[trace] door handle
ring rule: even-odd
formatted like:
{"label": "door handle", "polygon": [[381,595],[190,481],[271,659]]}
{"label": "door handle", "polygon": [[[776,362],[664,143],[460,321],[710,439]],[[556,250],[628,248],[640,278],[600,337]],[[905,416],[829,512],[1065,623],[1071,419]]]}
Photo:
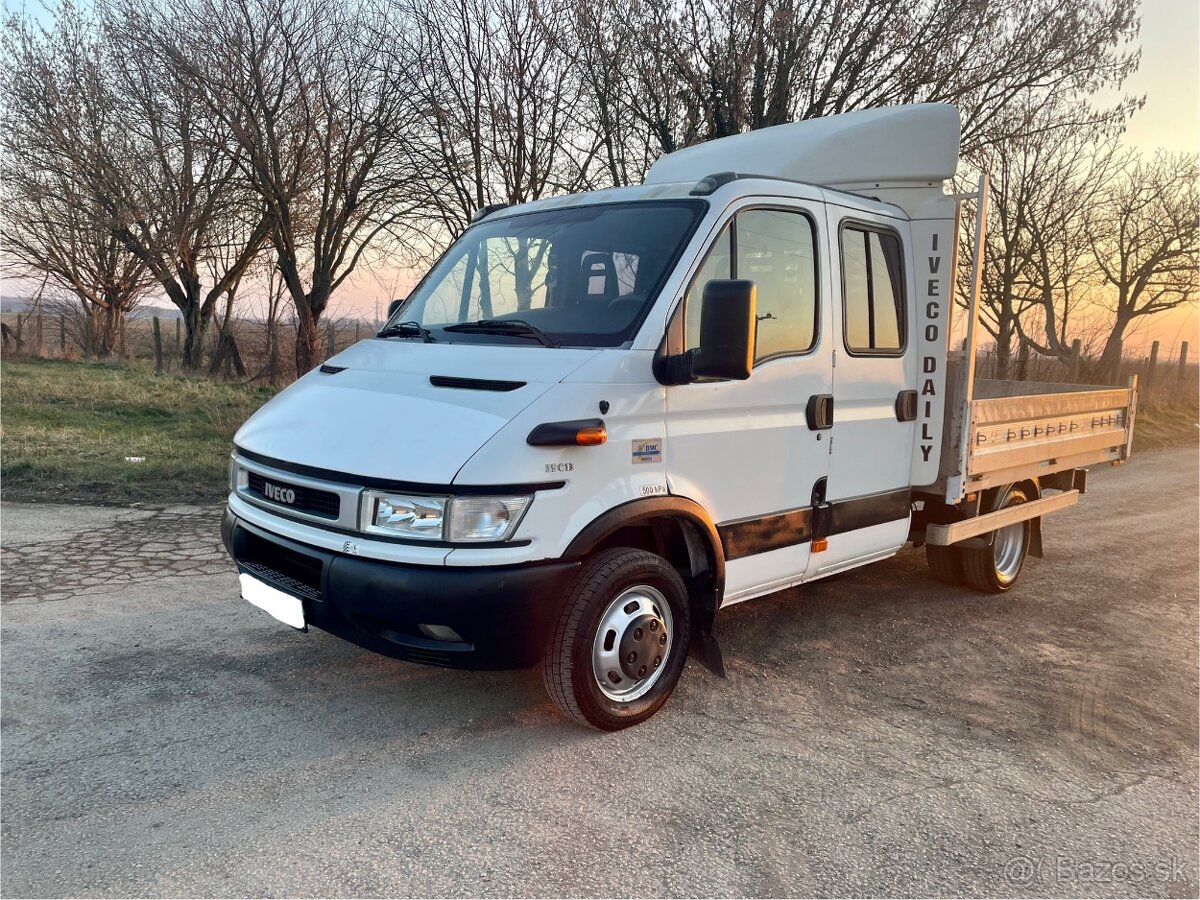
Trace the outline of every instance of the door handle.
{"label": "door handle", "polygon": [[903,390],[898,393],[895,404],[895,412],[897,420],[901,422],[914,421],[917,416],[918,396],[916,390]]}
{"label": "door handle", "polygon": [[830,394],[818,394],[810,397],[806,410],[806,416],[808,427],[812,431],[831,429],[833,422],[834,396]]}

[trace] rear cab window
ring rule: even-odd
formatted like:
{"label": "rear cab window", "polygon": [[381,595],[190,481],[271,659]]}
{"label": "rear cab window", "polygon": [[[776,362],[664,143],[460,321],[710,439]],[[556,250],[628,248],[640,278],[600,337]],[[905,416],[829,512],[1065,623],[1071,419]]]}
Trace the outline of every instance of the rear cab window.
{"label": "rear cab window", "polygon": [[843,334],[845,348],[851,355],[878,356],[899,356],[903,354],[906,341],[904,279],[901,242],[898,234],[891,230],[858,223],[844,223],[841,229],[840,242],[841,247]]}

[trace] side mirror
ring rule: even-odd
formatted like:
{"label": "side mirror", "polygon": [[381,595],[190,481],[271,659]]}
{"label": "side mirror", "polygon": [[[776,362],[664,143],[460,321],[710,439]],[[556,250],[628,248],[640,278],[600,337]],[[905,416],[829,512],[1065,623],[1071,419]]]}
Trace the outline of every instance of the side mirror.
{"label": "side mirror", "polygon": [[387,319],[390,319],[401,306],[405,303],[407,298],[394,299],[389,303],[387,313]]}
{"label": "side mirror", "polygon": [[700,333],[700,345],[695,351],[691,372],[696,376],[736,380],[745,380],[750,377],[753,365],[757,322],[756,313],[756,286],[752,280],[709,280],[703,290]]}

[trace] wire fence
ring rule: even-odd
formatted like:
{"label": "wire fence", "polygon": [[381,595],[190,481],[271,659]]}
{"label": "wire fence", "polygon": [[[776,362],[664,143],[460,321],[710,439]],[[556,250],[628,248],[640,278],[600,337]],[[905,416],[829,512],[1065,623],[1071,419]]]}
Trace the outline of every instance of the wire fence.
{"label": "wire fence", "polygon": [[[192,374],[254,383],[287,384],[296,379],[294,351],[297,329],[295,321],[268,322],[246,319],[232,319],[223,325],[213,322],[207,330],[199,368]],[[1124,357],[1115,383],[1124,384],[1136,373],[1142,399],[1172,406],[1200,407],[1200,373],[1195,350],[1187,340],[1165,349],[1155,340],[1147,352]],[[3,314],[3,354],[30,357],[77,359],[99,358],[83,314],[55,313]],[[110,358],[152,363],[159,373],[183,373],[183,323],[179,318],[129,317],[125,321]],[[1008,359],[1008,380],[1088,384],[1098,361],[1083,354],[1077,343],[1073,357],[1067,360],[1019,353]],[[362,319],[334,318],[321,322],[322,338],[319,362],[374,334],[382,324]],[[1000,364],[993,347],[984,347],[977,355],[977,378],[995,378]]]}

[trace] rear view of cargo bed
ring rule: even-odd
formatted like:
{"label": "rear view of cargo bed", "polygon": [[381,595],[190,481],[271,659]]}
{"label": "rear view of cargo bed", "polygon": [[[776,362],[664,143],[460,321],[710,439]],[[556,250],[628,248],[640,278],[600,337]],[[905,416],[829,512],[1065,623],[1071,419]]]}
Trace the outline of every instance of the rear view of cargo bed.
{"label": "rear view of cargo bed", "polygon": [[963,378],[953,378],[962,360],[950,361],[951,385],[941,457],[942,463],[937,490],[945,495],[947,503],[956,503],[969,493],[1097,464],[1119,464],[1129,458],[1136,410],[1136,379],[1127,387],[1095,386],[975,379],[972,399],[963,402]]}

